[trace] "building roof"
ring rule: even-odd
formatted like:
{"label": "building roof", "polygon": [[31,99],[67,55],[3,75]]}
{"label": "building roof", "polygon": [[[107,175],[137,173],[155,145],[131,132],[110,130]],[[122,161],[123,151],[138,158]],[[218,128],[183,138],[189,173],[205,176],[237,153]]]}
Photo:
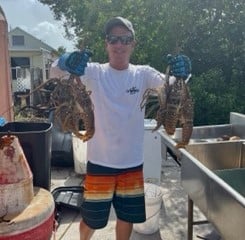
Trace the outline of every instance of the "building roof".
{"label": "building roof", "polygon": [[[41,40],[37,38],[25,31],[19,27],[17,27],[9,31],[9,50],[12,51],[36,51],[45,50],[51,52],[56,51],[54,48],[45,43]],[[13,45],[13,40],[12,42],[13,36],[24,36],[24,44],[22,45]]]}

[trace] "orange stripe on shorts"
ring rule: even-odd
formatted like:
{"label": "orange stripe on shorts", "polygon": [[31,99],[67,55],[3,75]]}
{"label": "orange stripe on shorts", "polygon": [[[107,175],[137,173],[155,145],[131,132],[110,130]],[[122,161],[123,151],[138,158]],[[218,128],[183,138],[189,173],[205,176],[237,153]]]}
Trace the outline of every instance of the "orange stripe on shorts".
{"label": "orange stripe on shorts", "polygon": [[95,200],[100,199],[100,200],[104,199],[104,200],[108,199],[108,200],[112,198],[115,187],[115,178],[116,177],[112,176],[87,175],[85,181],[85,186],[84,184],[85,189],[84,198],[87,200]]}

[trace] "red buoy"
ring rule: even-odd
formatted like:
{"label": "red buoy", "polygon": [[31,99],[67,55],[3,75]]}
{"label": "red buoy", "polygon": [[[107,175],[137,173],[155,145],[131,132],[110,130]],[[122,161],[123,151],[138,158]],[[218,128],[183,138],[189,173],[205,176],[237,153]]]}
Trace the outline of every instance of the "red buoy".
{"label": "red buoy", "polygon": [[32,174],[22,149],[17,136],[7,135],[0,138],[0,240],[49,240],[52,235],[54,223],[54,215],[55,203],[52,194],[48,191],[42,188],[33,188]]}

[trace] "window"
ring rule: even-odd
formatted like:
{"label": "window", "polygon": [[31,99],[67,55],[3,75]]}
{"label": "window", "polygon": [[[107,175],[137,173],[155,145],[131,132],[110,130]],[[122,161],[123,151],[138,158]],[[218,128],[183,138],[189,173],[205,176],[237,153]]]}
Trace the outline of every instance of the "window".
{"label": "window", "polygon": [[27,57],[11,57],[11,62],[12,78],[13,80],[17,79],[18,76],[17,76],[19,72],[17,70],[18,66],[20,68],[30,68],[30,59]]}
{"label": "window", "polygon": [[11,57],[11,67],[22,67],[29,68],[30,66],[30,61],[29,57]]}
{"label": "window", "polygon": [[13,35],[12,38],[12,45],[15,46],[24,46],[24,36],[22,35]]}

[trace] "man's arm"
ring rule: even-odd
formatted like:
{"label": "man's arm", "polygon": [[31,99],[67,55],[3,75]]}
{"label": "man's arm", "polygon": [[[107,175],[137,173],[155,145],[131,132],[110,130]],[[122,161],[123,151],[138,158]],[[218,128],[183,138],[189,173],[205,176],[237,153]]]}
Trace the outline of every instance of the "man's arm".
{"label": "man's arm", "polygon": [[92,52],[87,49],[86,49],[82,51],[76,51],[69,53],[65,53],[51,65],[50,74],[50,78],[69,78],[70,74],[77,75],[75,76],[80,76],[84,75],[84,72],[87,65],[87,63],[92,55],[91,53]]}

